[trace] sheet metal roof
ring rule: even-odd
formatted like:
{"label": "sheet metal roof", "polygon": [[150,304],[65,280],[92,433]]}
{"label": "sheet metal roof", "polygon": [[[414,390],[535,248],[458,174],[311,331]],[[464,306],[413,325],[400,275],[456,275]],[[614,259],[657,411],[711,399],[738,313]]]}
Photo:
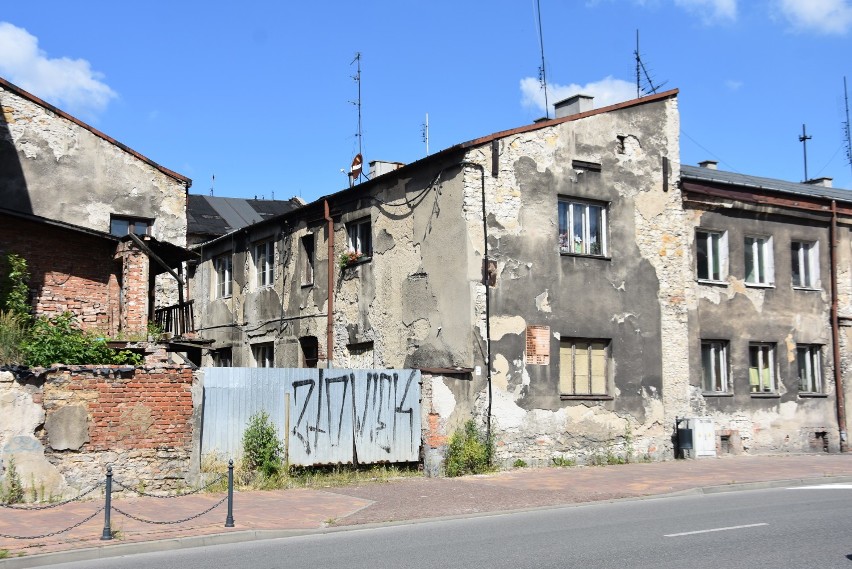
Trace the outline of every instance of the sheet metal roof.
{"label": "sheet metal roof", "polygon": [[681,178],[686,180],[738,186],[789,194],[821,198],[852,203],[852,191],[840,188],[833,188],[748,175],[687,165],[681,165]]}
{"label": "sheet metal roof", "polygon": [[278,215],[292,211],[305,204],[298,198],[292,198],[288,200],[264,200],[220,197],[190,194],[187,209],[187,231],[188,235],[219,236]]}

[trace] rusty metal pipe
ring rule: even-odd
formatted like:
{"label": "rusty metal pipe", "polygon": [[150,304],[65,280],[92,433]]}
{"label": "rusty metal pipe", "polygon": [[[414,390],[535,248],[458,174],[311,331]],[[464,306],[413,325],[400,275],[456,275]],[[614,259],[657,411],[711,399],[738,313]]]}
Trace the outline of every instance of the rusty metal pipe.
{"label": "rusty metal pipe", "polygon": [[334,231],[333,220],[330,214],[330,210],[328,200],[324,198],[324,218],[327,223],[327,241],[328,245],[327,258],[327,285],[328,295],[327,318],[326,351],[326,367],[331,369],[333,358],[333,343],[334,339],[333,330],[333,296],[334,276],[333,272],[334,262]]}
{"label": "rusty metal pipe", "polygon": [[836,394],[835,393],[838,426],[840,435],[840,452],[848,452],[845,405],[845,397],[842,377],[839,336],[838,302],[837,281],[837,209],[836,200],[832,200],[831,204],[830,245],[831,293],[831,314],[833,362],[835,386]]}

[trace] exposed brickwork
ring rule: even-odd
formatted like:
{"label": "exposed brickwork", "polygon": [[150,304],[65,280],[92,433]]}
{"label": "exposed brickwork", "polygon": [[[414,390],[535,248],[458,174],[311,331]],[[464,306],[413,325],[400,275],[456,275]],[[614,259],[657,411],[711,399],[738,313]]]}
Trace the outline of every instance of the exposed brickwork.
{"label": "exposed brickwork", "polygon": [[126,335],[144,335],[147,327],[147,320],[149,305],[148,295],[149,289],[149,261],[147,255],[135,248],[131,242],[125,241],[119,245],[115,257],[121,261],[123,294],[121,306],[121,326]]}
{"label": "exposed brickwork", "polygon": [[187,367],[159,367],[127,369],[116,366],[55,368],[48,373],[44,389],[44,407],[48,414],[59,406],[72,402],[85,402],[89,412],[89,441],[82,451],[112,451],[124,449],[179,449],[189,452],[191,440],[191,419],[193,408],[191,390],[193,378],[191,369]]}

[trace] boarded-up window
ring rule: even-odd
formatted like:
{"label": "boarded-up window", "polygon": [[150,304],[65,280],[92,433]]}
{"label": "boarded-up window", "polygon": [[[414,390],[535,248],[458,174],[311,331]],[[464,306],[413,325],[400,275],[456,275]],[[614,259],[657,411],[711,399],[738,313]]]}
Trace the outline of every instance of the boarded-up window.
{"label": "boarded-up window", "polygon": [[528,326],[526,330],[526,363],[529,365],[549,365],[550,347],[550,328],[546,326]]}
{"label": "boarded-up window", "polygon": [[608,395],[608,387],[609,342],[605,340],[563,339],[560,344],[560,393],[564,395]]}

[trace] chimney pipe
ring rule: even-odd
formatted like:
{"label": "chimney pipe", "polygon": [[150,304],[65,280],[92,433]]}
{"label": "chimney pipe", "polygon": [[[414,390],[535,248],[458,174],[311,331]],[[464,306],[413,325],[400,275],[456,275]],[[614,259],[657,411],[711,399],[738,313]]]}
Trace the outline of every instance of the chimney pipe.
{"label": "chimney pipe", "polygon": [[718,161],[712,160],[705,160],[698,163],[700,167],[712,170],[717,170]]}

